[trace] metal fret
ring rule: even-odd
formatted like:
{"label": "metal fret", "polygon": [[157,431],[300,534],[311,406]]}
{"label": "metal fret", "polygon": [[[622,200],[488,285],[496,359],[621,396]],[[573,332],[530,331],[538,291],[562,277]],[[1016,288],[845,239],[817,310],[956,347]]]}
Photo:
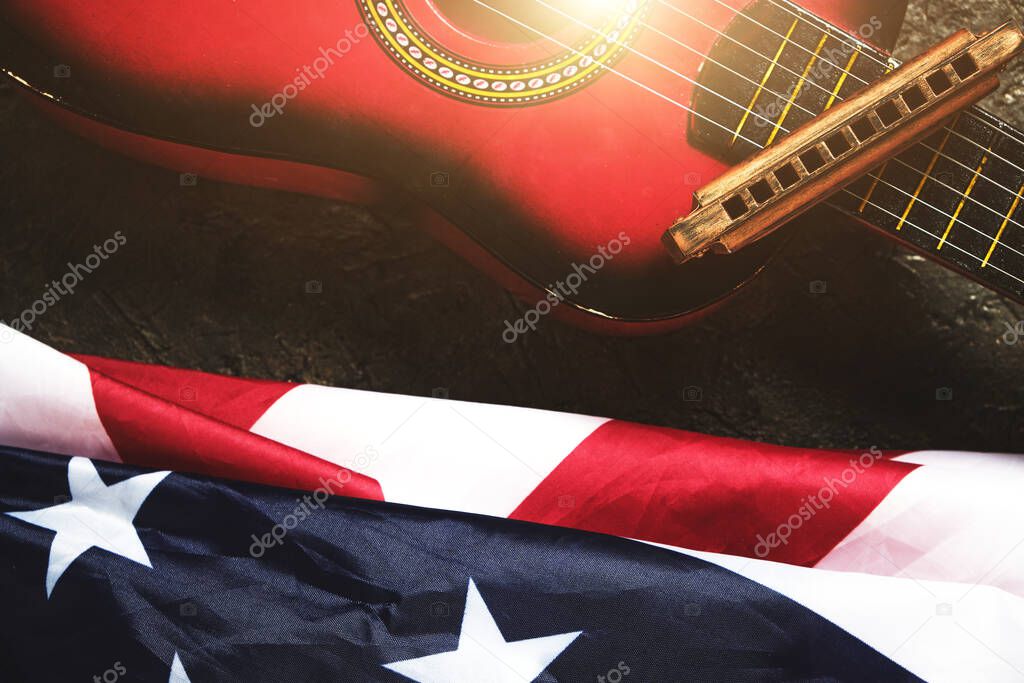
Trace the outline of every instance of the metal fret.
{"label": "metal fret", "polygon": [[935,167],[940,158],[943,151],[948,143],[953,130],[959,120],[959,115],[950,126],[941,143],[932,157],[921,179],[907,205],[896,227],[896,231],[900,231],[905,223],[913,207],[920,196],[925,184],[930,178]]}
{"label": "metal fret", "polygon": [[841,91],[857,60],[861,53],[859,49],[852,51],[851,56],[839,78],[835,86],[825,107],[825,110],[830,109],[836,101]]}
{"label": "metal fret", "polygon": [[767,69],[745,112],[744,112],[730,144],[734,145],[739,137],[768,81],[771,77],[775,70],[783,53],[799,23],[799,19],[794,19],[790,27]]}
{"label": "metal fret", "polygon": [[[988,154],[984,154],[978,166],[956,209],[941,238],[935,250],[940,250],[946,242],[953,227],[957,223],[966,203],[974,189],[981,174],[989,160]],[[991,146],[987,151],[991,154]]]}
{"label": "metal fret", "polygon": [[[924,146],[901,155],[900,159],[912,168],[904,167],[905,173],[891,174],[913,182],[918,191],[910,211],[904,210],[905,218],[888,222],[902,228],[903,238],[921,248],[930,250],[952,266],[998,288],[1020,294],[1024,291],[1024,284],[1017,278],[1024,275],[1024,230],[1015,217],[1020,203],[1013,194],[1001,188],[1008,186],[1019,189],[1024,181],[1024,173],[1006,158],[1024,158],[1024,148],[1016,138],[1001,133],[994,135],[992,130],[965,116],[949,131],[943,134],[944,146],[934,138]],[[897,197],[890,194],[876,199],[880,206],[903,206],[907,196]],[[934,149],[941,149],[943,153],[933,167]],[[911,224],[924,230],[907,231],[906,227]]]}
{"label": "metal fret", "polygon": [[767,141],[766,146],[771,145],[774,141],[783,125],[803,87],[811,70],[818,59],[825,44],[830,36],[826,33],[821,37],[815,50],[805,67],[803,72],[794,88],[792,93],[787,102],[784,109]]}
{"label": "metal fret", "polygon": [[[772,144],[825,109],[830,99],[836,102],[850,94],[863,77],[875,78],[861,54],[846,45],[840,32],[824,24],[820,30],[787,14],[781,14],[770,2],[760,0],[751,5],[732,26],[727,35],[712,47],[702,68],[700,82],[716,92],[726,93],[747,107],[730,106],[712,93],[702,89],[694,93],[693,107],[713,119],[730,123],[728,134],[700,121],[693,121],[690,129],[691,141],[715,155],[734,161],[740,161],[762,147]],[[846,63],[853,72],[841,67]]]}
{"label": "metal fret", "polygon": [[[1024,136],[977,108],[965,116],[902,154],[834,196],[828,203],[869,223],[998,289],[1024,295]],[[742,14],[750,20],[733,22],[729,38],[714,44],[700,80],[751,105],[743,112],[706,92],[694,93],[694,109],[731,124],[727,133],[692,119],[688,134],[692,143],[729,162],[738,162],[758,149],[754,144],[777,143],[783,136],[849,96],[863,82],[875,82],[895,63],[866,43],[854,43],[848,35],[802,11],[795,28],[793,12],[781,12],[768,0],[755,0]],[[749,45],[762,45],[763,57],[754,60]]]}
{"label": "metal fret", "polygon": [[[875,173],[850,187],[856,198],[844,194],[830,202],[849,212],[857,214],[920,248],[929,250],[951,266],[1002,290],[1024,296],[1024,211],[1020,211],[1024,192],[1005,191],[1005,187],[1020,188],[1024,178],[1024,143],[1012,129],[993,134],[994,119],[974,108],[969,116],[959,117],[944,131],[889,162],[884,173]],[[876,65],[874,79],[882,76],[886,69]],[[906,229],[912,223],[915,230]],[[985,117],[982,123],[976,116]]]}
{"label": "metal fret", "polygon": [[985,268],[988,264],[1006,228],[1019,205],[1024,194],[1024,184],[1022,184],[995,237],[980,267]]}
{"label": "metal fret", "polygon": [[863,213],[870,203],[873,196],[888,169],[890,161],[887,161],[873,173],[874,177],[858,208],[858,213]]}
{"label": "metal fret", "polygon": [[959,217],[959,224],[948,239],[979,257],[981,263],[974,263],[974,272],[987,280],[1000,270],[1018,275],[1024,272],[1024,228],[1016,215],[1019,190],[1024,181],[1024,172],[1007,158],[1024,158],[1024,148],[1011,137],[999,134],[982,136],[975,133],[968,133],[979,143],[986,137],[990,140],[986,163]]}

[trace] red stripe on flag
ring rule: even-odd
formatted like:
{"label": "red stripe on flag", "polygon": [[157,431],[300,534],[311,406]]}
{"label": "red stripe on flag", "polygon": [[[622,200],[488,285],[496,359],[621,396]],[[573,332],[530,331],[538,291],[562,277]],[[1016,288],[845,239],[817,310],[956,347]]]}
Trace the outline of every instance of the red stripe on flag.
{"label": "red stripe on flag", "polygon": [[297,385],[291,383],[228,377],[196,371],[83,355],[72,355],[92,370],[170,402],[248,431],[275,401]]}
{"label": "red stripe on flag", "polygon": [[917,466],[892,461],[880,452],[862,454],[787,448],[615,421],[602,425],[576,448],[510,516],[517,519],[576,528],[670,544],[693,549],[812,566],[828,553],[878,505],[899,481]]}
{"label": "red stripe on flag", "polygon": [[[383,501],[383,491],[376,480],[338,466],[304,452],[252,433],[246,429],[201,413],[107,376],[98,370],[90,368],[93,393],[98,415],[113,444],[124,462],[153,468],[174,470],[307,490],[325,489],[334,494]],[[169,385],[139,377],[142,384],[167,390]],[[226,412],[239,420],[247,413],[236,406]],[[208,375],[207,389],[226,379]],[[255,392],[247,397],[247,402],[256,405]],[[194,380],[200,373],[189,373]],[[181,371],[165,370],[173,374]]]}

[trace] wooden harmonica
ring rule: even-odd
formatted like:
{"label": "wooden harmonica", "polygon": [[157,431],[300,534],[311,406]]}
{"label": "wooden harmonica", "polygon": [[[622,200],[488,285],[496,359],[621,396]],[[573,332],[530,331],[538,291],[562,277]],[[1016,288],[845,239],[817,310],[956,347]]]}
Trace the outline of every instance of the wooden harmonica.
{"label": "wooden harmonica", "polygon": [[711,251],[731,253],[763,237],[930,134],[958,112],[977,102],[999,86],[998,72],[1024,49],[1024,31],[1014,21],[980,37],[964,29],[796,130],[776,144],[765,149],[731,169],[695,193],[695,209],[666,232],[662,239],[676,260],[681,263]]}

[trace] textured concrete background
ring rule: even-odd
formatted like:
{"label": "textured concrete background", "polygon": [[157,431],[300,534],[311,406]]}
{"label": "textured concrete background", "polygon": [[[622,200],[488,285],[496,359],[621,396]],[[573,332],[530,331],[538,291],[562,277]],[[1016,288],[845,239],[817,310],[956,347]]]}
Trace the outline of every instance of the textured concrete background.
{"label": "textured concrete background", "polygon": [[[550,320],[512,346],[501,342],[502,321],[519,317],[525,307],[410,225],[384,225],[360,209],[294,195],[200,181],[197,187],[180,187],[178,175],[110,155],[42,120],[6,83],[0,87],[0,278],[0,317],[8,320],[43,294],[47,283],[117,230],[129,243],[34,325],[33,336],[61,349],[234,374],[424,395],[442,386],[452,398],[590,413],[791,445],[840,447],[947,448],[1024,451],[1024,340],[1010,345],[1002,336],[1024,318],[1024,310],[862,229],[822,226],[818,234],[798,236],[765,275],[736,300],[700,323],[671,335],[644,340],[595,337]],[[1009,17],[1024,19],[1022,0],[918,0],[913,3],[899,54],[909,56],[961,26],[990,27]],[[1008,73],[1003,90],[985,105],[1024,128],[1024,67]],[[810,282],[826,281],[827,294],[811,294]],[[307,281],[321,281],[323,293],[307,294]],[[935,399],[940,388],[952,390],[952,401]]]}

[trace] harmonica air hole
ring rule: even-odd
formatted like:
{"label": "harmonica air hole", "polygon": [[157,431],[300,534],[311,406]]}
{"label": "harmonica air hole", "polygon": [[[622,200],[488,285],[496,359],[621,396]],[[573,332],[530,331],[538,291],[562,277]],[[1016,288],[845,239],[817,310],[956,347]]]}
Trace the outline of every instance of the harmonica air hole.
{"label": "harmonica air hole", "polygon": [[838,158],[852,149],[852,146],[844,135],[840,132],[833,135],[825,140],[825,144],[835,159]]}
{"label": "harmonica air hole", "polygon": [[774,175],[778,180],[783,189],[787,189],[799,182],[800,176],[798,172],[791,163],[788,163],[774,171]]}
{"label": "harmonica air hole", "polygon": [[855,121],[850,127],[858,141],[863,143],[873,137],[877,131],[876,130],[873,124],[867,116],[864,116]]}
{"label": "harmonica air hole", "polygon": [[800,159],[808,173],[813,173],[826,165],[826,162],[821,153],[816,148],[812,148],[799,155]]}
{"label": "harmonica air hole", "polygon": [[900,120],[902,116],[894,101],[890,100],[877,108],[875,112],[884,125],[888,127]]}
{"label": "harmonica air hole", "polygon": [[936,95],[940,95],[947,91],[953,87],[953,82],[943,70],[940,69],[929,75],[925,79],[932,91]]}
{"label": "harmonica air hole", "polygon": [[[835,93],[842,91],[841,82],[821,114],[797,127],[776,142],[780,122],[771,136],[772,144],[730,168],[695,193],[695,209],[668,228],[663,240],[680,264],[714,250],[732,254],[764,238],[796,216],[874,171],[875,177],[865,193],[859,189],[849,192],[858,202],[863,213],[875,192],[885,192],[878,181],[878,165],[899,155],[921,139],[939,130],[959,111],[980,99],[998,79],[997,73],[1014,57],[1024,53],[1024,28],[1010,23],[979,38],[964,30],[900,68],[893,62],[891,72],[842,102]],[[927,181],[936,177],[929,166],[909,203],[916,203]],[[938,246],[942,247],[957,220],[947,224]],[[932,167],[939,157],[932,155]],[[992,154],[982,159],[981,167]]]}
{"label": "harmonica air hole", "polygon": [[747,213],[749,208],[743,198],[738,195],[736,195],[723,202],[722,205],[731,220],[735,220],[741,217]]}
{"label": "harmonica air hole", "polygon": [[914,111],[927,103],[928,99],[919,86],[915,85],[902,93],[901,98],[910,111]]}
{"label": "harmonica air hole", "polygon": [[950,64],[961,80],[965,80],[974,74],[978,72],[979,68],[971,53],[965,53]]}
{"label": "harmonica air hole", "polygon": [[758,204],[763,204],[776,195],[771,185],[766,180],[762,179],[752,185],[748,188],[750,193]]}

